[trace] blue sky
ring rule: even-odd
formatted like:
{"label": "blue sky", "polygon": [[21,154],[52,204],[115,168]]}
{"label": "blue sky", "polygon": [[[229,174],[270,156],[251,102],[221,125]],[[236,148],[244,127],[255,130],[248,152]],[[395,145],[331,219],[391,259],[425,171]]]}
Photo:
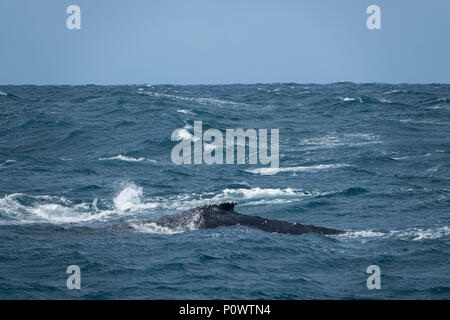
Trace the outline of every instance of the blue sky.
{"label": "blue sky", "polygon": [[[450,82],[450,1],[384,0],[194,0],[133,0],[129,1],[111,0],[0,0],[0,84],[168,84],[267,83],[278,82],[323,83],[342,81],[364,82],[413,83]],[[81,30],[67,30],[66,25],[66,9],[71,3],[81,7]],[[381,7],[381,30],[368,30],[366,26],[366,9],[371,3]]]}

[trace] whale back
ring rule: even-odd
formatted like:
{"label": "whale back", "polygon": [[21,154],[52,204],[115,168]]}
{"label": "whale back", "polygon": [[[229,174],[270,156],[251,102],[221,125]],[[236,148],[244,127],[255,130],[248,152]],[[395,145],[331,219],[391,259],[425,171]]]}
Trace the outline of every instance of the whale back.
{"label": "whale back", "polygon": [[225,202],[217,205],[218,207],[218,209],[226,211],[233,211],[235,206],[237,205],[237,202]]}
{"label": "whale back", "polygon": [[207,205],[195,208],[194,210],[199,210],[202,212],[211,212],[209,211],[216,212],[232,212],[234,211],[234,207],[238,204],[237,202],[233,202],[229,201],[231,202],[224,202],[219,204]]}

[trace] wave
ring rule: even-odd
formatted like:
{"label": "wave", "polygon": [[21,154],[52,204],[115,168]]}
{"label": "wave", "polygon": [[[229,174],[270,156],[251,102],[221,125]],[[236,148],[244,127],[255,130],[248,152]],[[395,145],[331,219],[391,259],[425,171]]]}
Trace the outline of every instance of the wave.
{"label": "wave", "polygon": [[11,159],[10,159],[5,161],[2,163],[0,163],[0,167],[8,166],[9,165],[18,161]]}
{"label": "wave", "polygon": [[346,164],[340,163],[342,164],[324,164],[309,166],[284,167],[276,168],[259,168],[247,170],[246,171],[254,174],[267,175],[273,175],[277,174],[281,172],[307,172],[328,169],[332,169],[344,167],[345,167],[350,165]]}
{"label": "wave", "polygon": [[363,101],[364,100],[360,97],[355,98],[349,97],[337,97],[337,100],[344,102],[350,102],[359,101],[357,102],[362,103]]}
{"label": "wave", "polygon": [[446,237],[450,235],[450,226],[442,226],[440,227],[424,229],[426,228],[410,228],[402,230],[392,230],[387,232],[370,230],[354,231],[350,231],[341,235],[333,236],[339,238],[394,238],[400,240],[410,240],[414,241],[425,240],[431,240]]}
{"label": "wave", "polygon": [[130,210],[134,211],[139,210],[152,208],[156,208],[157,204],[150,202],[143,202],[143,188],[135,185],[136,184],[128,184],[113,200],[114,205],[116,209],[123,212],[124,211]]}
{"label": "wave", "polygon": [[436,99],[435,99],[427,103],[430,104],[438,104],[442,102],[444,102],[444,103],[449,101],[449,99],[445,97],[440,98]]}
{"label": "wave", "polygon": [[141,157],[140,158],[136,158],[124,156],[119,154],[119,155],[107,158],[99,158],[97,159],[102,161],[109,160],[117,160],[129,162],[137,162],[148,161],[154,163],[156,163],[156,161],[154,160]]}
{"label": "wave", "polygon": [[303,139],[299,142],[302,147],[302,150],[307,150],[328,149],[335,148],[343,146],[354,147],[373,144],[377,144],[382,143],[379,135],[368,133],[351,133],[340,135],[333,132],[323,136],[318,137]]}
{"label": "wave", "polygon": [[97,200],[94,200],[91,204],[85,203],[74,204],[63,197],[57,197],[45,195],[31,196],[19,193],[7,195],[2,199],[0,199],[0,225],[7,225],[25,224],[36,223],[50,223],[55,224],[78,223],[87,222],[95,220],[101,220],[112,213],[112,210],[96,210]]}
{"label": "wave", "polygon": [[0,91],[0,96],[7,96],[8,94],[2,91]]}
{"label": "wave", "polygon": [[192,112],[188,110],[184,109],[178,109],[177,112],[179,113],[188,114],[192,114]]}
{"label": "wave", "polygon": [[214,98],[200,97],[187,97],[170,94],[153,92],[151,91],[139,90],[138,88],[138,94],[142,94],[152,96],[158,98],[165,98],[178,100],[198,103],[203,104],[226,105],[245,105],[245,103],[239,103],[228,100]]}
{"label": "wave", "polygon": [[388,104],[392,103],[392,101],[388,99],[382,98],[378,99],[377,100],[382,103],[387,103]]}
{"label": "wave", "polygon": [[65,224],[78,223],[85,223],[95,221],[106,221],[115,218],[139,213],[158,206],[159,205],[149,202],[144,202],[142,198],[143,194],[142,188],[132,184],[126,184],[116,197],[112,201],[107,201],[95,199],[90,203],[87,202],[75,203],[63,197],[52,196],[48,195],[38,195],[34,196],[18,193],[7,195],[2,199],[0,199],[0,225],[8,225],[38,223]]}
{"label": "wave", "polygon": [[408,91],[406,90],[393,90],[389,91],[382,93],[385,95],[399,93],[405,93]]}
{"label": "wave", "polygon": [[329,194],[326,192],[322,192],[318,190],[310,190],[312,191],[290,188],[265,188],[255,187],[253,188],[239,188],[235,189],[227,188],[217,192],[206,192],[198,194],[194,193],[190,194],[180,194],[175,196],[164,198],[154,198],[149,200],[159,208],[165,209],[178,210],[182,210],[200,206],[229,201],[235,201],[241,204],[251,205],[275,203],[281,204],[296,201],[300,201],[308,197],[314,197]]}

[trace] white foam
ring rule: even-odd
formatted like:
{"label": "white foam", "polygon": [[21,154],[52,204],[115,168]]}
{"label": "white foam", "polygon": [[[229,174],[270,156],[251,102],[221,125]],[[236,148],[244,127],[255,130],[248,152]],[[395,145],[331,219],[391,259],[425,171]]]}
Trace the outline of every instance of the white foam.
{"label": "white foam", "polygon": [[358,97],[357,98],[347,97],[338,97],[337,99],[344,102],[352,102],[357,100],[361,103],[363,102],[362,98]]}
{"label": "white foam", "polygon": [[290,188],[281,189],[277,188],[265,188],[267,189],[257,187],[256,188],[246,189],[241,188],[239,189],[224,189],[222,193],[216,196],[215,198],[221,197],[230,198],[234,198],[251,199],[265,197],[288,196],[293,196],[297,194],[297,190]]}
{"label": "white foam", "polygon": [[171,229],[167,227],[160,226],[153,222],[149,222],[151,223],[133,223],[129,225],[133,228],[138,232],[142,233],[159,234],[163,234],[168,235],[175,234],[183,232],[184,231],[178,231]]}
{"label": "white foam", "polygon": [[403,156],[401,157],[392,157],[393,160],[398,160],[396,161],[405,160],[411,157],[407,156]]}
{"label": "white foam", "polygon": [[319,164],[321,165],[307,166],[286,167],[274,168],[269,167],[267,168],[259,168],[247,170],[246,171],[254,174],[267,175],[273,175],[277,174],[281,172],[306,172],[319,170],[330,169],[338,168],[348,166],[347,164]]}
{"label": "white foam", "polygon": [[303,146],[302,150],[313,150],[325,148],[334,148],[344,146],[348,146],[352,147],[373,144],[382,143],[380,136],[369,133],[357,133],[337,134],[332,132],[324,136],[304,139],[299,142]]}
{"label": "white foam", "polygon": [[249,189],[243,188],[232,189],[226,188],[218,192],[206,192],[198,194],[194,193],[190,194],[180,194],[174,197],[162,198],[157,198],[149,200],[157,207],[167,209],[175,209],[179,210],[228,201],[235,201],[252,205],[267,204],[280,204],[303,200],[307,197],[311,197],[329,194],[326,192],[322,192],[318,190],[310,190],[312,191],[290,188],[264,188],[257,187]]}
{"label": "white foam", "polygon": [[44,204],[34,208],[30,209],[33,214],[39,218],[48,222],[59,224],[70,223],[76,223],[87,222],[95,220],[100,220],[105,217],[111,213],[110,211],[102,211],[95,214],[88,212],[84,212],[76,209],[85,209],[90,207],[86,204],[79,205],[74,207],[68,207],[57,204]]}
{"label": "white foam", "polygon": [[393,238],[401,240],[409,240],[413,241],[426,240],[431,240],[446,237],[450,235],[450,227],[446,226],[441,227],[424,229],[425,228],[410,228],[402,230],[392,230],[388,232],[384,232],[369,230],[347,232],[341,235],[335,237],[354,238],[374,238],[378,237],[389,238]]}
{"label": "white foam", "polygon": [[385,233],[373,231],[374,230],[363,230],[361,231],[357,231],[347,232],[340,235],[335,236],[337,237],[356,238],[378,237],[380,237],[385,235]]}
{"label": "white foam", "polygon": [[185,130],[186,126],[185,128],[179,129],[176,130],[176,133],[175,140],[179,141],[183,140],[188,141],[198,141],[199,139],[198,137],[194,137],[186,128]]}
{"label": "white foam", "polygon": [[119,155],[107,158],[99,158],[97,159],[102,161],[109,160],[117,160],[129,162],[138,162],[147,161],[155,163],[157,162],[155,160],[147,159],[142,157],[138,158],[129,157],[125,156],[119,154]]}
{"label": "white foam", "polygon": [[392,103],[392,101],[388,99],[382,98],[381,98],[378,100],[382,103]]}
{"label": "white foam", "polygon": [[7,93],[6,93],[2,91],[0,91],[0,96],[7,96]]}
{"label": "white foam", "polygon": [[437,239],[448,236],[450,235],[450,227],[446,226],[434,228],[410,228],[403,230],[393,230],[386,234],[387,237],[392,237],[403,240],[410,240],[415,241],[431,239]]}
{"label": "white foam", "polygon": [[192,114],[192,112],[188,110],[184,109],[178,109],[177,112],[185,114]]}
{"label": "white foam", "polygon": [[[112,202],[105,202],[106,209],[98,210],[98,200],[96,199],[91,203],[81,203],[75,204],[63,197],[44,195],[31,196],[18,193],[7,195],[0,200],[0,224],[16,224],[39,223],[43,222],[56,224],[75,223],[80,223],[94,221],[100,221],[116,217],[144,212],[148,212],[149,209],[156,208],[158,204],[151,202],[142,200],[143,194],[142,188],[130,183],[125,185]],[[26,205],[21,203],[25,201]]]}
{"label": "white foam", "polygon": [[450,227],[446,226],[435,229],[416,229],[412,231],[413,235],[415,236],[413,239],[414,241],[426,239],[436,239],[448,236],[450,235]]}
{"label": "white foam", "polygon": [[2,167],[6,165],[11,164],[16,162],[16,160],[6,160],[5,162],[1,163],[0,162],[0,167]]}
{"label": "white foam", "polygon": [[158,205],[152,202],[142,202],[143,194],[143,188],[136,185],[132,183],[128,183],[113,200],[114,205],[117,210],[121,213],[127,212],[139,211],[151,208],[156,208]]}
{"label": "white foam", "polygon": [[160,93],[149,91],[138,91],[139,94],[143,94],[155,97],[160,97],[173,99],[198,103],[203,104],[227,105],[243,105],[243,103],[238,103],[228,100],[212,98],[200,97],[188,97],[173,95],[172,94]]}
{"label": "white foam", "polygon": [[312,93],[311,92],[307,90],[303,91],[301,91],[294,95],[295,96],[304,95]]}
{"label": "white foam", "polygon": [[137,205],[141,204],[141,198],[143,194],[143,190],[142,187],[137,187],[137,186],[133,184],[128,186],[124,189],[114,198],[113,202],[115,206],[118,210],[127,210]]}
{"label": "white foam", "polygon": [[201,212],[190,212],[190,214],[184,215],[182,217],[177,223],[169,227],[161,226],[154,222],[148,222],[138,223],[138,222],[130,224],[136,231],[144,233],[170,234],[172,234],[189,231],[197,230],[201,219]]}
{"label": "white foam", "polygon": [[[2,217],[0,224],[6,225],[11,224],[48,223],[58,224],[71,223],[79,223],[97,220],[101,220],[114,212],[110,210],[105,210],[92,212],[89,204],[85,203],[74,205],[68,200],[63,197],[58,197],[46,195],[36,196],[29,196],[19,193],[7,195],[2,199],[0,199],[0,214]],[[24,205],[20,203],[20,198],[27,198],[31,205]]]}
{"label": "white foam", "polygon": [[389,94],[404,92],[407,92],[407,90],[391,90],[393,91],[389,91],[382,93],[386,95]]}

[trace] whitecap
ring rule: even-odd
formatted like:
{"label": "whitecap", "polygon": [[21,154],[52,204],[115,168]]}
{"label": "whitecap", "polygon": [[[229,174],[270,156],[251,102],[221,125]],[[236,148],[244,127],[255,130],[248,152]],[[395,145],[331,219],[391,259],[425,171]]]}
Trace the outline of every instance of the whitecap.
{"label": "whitecap", "polygon": [[359,231],[349,231],[339,235],[335,236],[336,237],[355,238],[359,238],[376,237],[380,237],[385,235],[386,234],[382,232],[378,232],[371,230],[363,230]]}
{"label": "whitecap", "polygon": [[65,206],[58,204],[51,203],[49,204],[43,204],[31,209],[30,210],[33,215],[47,222],[58,224],[74,223],[78,223],[87,222],[95,220],[100,220],[105,217],[109,215],[112,211],[103,211],[93,214],[90,212],[84,212],[85,208],[89,208],[89,204],[82,204],[72,207]]}
{"label": "whitecap", "polygon": [[381,98],[378,100],[382,103],[392,103],[392,101],[388,99],[382,98]]}
{"label": "whitecap", "polygon": [[0,163],[0,167],[3,166],[11,164],[16,162],[16,160],[11,159],[4,161],[1,165]]}
{"label": "whitecap", "polygon": [[386,232],[376,231],[372,230],[350,231],[340,235],[334,236],[340,238],[375,238],[379,237],[384,238],[394,238],[400,240],[409,240],[413,241],[426,240],[430,240],[439,239],[450,235],[450,227],[446,226],[441,227],[433,228],[424,229],[426,228],[410,228],[402,230],[393,230]]}
{"label": "whitecap", "polygon": [[393,160],[397,160],[397,161],[401,160],[405,160],[411,157],[407,156],[403,156],[401,157],[392,157]]}
{"label": "whitecap", "polygon": [[109,160],[117,160],[129,162],[136,162],[147,161],[155,163],[157,162],[154,160],[141,157],[140,158],[136,158],[124,156],[119,154],[119,155],[111,157],[105,158],[99,158],[97,159],[102,161]]}
{"label": "whitecap", "polygon": [[157,207],[159,205],[148,201],[144,201],[142,187],[129,183],[122,186],[122,190],[114,197],[112,202],[103,202],[104,210],[99,210],[98,205],[98,199],[94,199],[92,203],[83,202],[76,204],[66,198],[48,195],[40,195],[32,196],[19,193],[7,195],[0,200],[0,224],[6,225],[11,224],[48,223],[56,224],[79,223],[83,223],[95,221],[102,221],[116,217],[144,212]]}
{"label": "whitecap", "polygon": [[191,114],[193,113],[189,110],[183,109],[178,109],[177,112],[185,114]]}
{"label": "whitecap", "polygon": [[173,95],[172,94],[160,93],[149,91],[145,91],[143,92],[138,92],[139,94],[143,94],[155,97],[159,97],[173,99],[198,103],[203,104],[227,105],[246,105],[243,103],[237,103],[229,100],[213,98],[201,97],[188,97]]}
{"label": "whitecap", "polygon": [[254,174],[267,175],[273,175],[277,174],[281,172],[306,172],[319,170],[339,168],[344,167],[349,165],[347,164],[319,164],[321,165],[305,166],[288,167],[272,168],[271,167],[265,168],[259,168],[247,170],[246,171]]}
{"label": "whitecap", "polygon": [[299,144],[302,145],[302,150],[313,150],[325,148],[334,148],[344,146],[354,147],[372,144],[377,144],[382,142],[379,135],[368,133],[357,133],[337,134],[333,132],[324,136],[302,139]]}
{"label": "whitecap", "polygon": [[357,100],[361,103],[363,102],[362,98],[358,97],[357,98],[347,97],[337,97],[337,99],[343,102],[352,102]]}
{"label": "whitecap", "polygon": [[419,241],[417,240],[437,239],[448,236],[450,235],[450,229],[447,225],[442,227],[425,229],[421,228],[412,228],[405,230],[395,230],[390,232],[390,235],[395,237],[399,239],[408,240]]}
{"label": "whitecap", "polygon": [[382,93],[386,95],[388,94],[401,93],[402,91],[403,93],[408,91],[406,90],[392,90],[390,91],[389,91]]}
{"label": "whitecap", "polygon": [[165,209],[171,209],[182,210],[200,206],[219,203],[229,201],[235,201],[243,204],[254,205],[274,203],[280,204],[284,203],[288,203],[296,201],[301,201],[306,198],[329,194],[329,192],[322,192],[318,190],[306,190],[291,188],[264,188],[257,187],[253,188],[240,188],[234,189],[230,188],[226,188],[218,192],[206,192],[198,194],[194,193],[190,194],[180,194],[175,196],[164,198],[158,198],[150,199],[153,204],[157,207]]}
{"label": "whitecap", "polygon": [[[0,215],[1,217],[0,224],[5,225],[13,224],[48,223],[56,224],[75,223],[81,223],[96,220],[102,220],[114,212],[111,210],[97,210],[96,205],[85,203],[74,204],[69,200],[63,197],[44,195],[30,196],[19,193],[7,195],[0,200]],[[26,199],[27,205],[20,203]],[[91,208],[96,208],[93,212]]]}
{"label": "whitecap", "polygon": [[176,129],[175,132],[175,138],[173,138],[177,141],[185,140],[186,141],[198,141],[199,139],[198,137],[194,137],[187,129],[183,128],[179,129]]}

